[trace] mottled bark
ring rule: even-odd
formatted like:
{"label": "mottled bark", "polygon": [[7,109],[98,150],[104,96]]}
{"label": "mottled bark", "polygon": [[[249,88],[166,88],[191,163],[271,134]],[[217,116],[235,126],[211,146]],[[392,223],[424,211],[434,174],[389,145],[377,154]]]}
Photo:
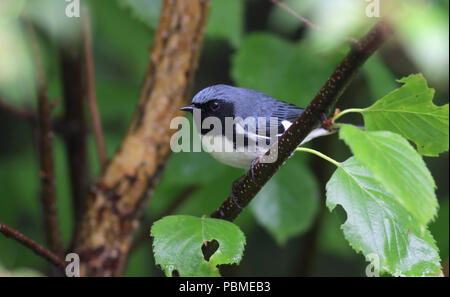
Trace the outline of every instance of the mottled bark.
{"label": "mottled bark", "polygon": [[169,142],[174,130],[170,129],[169,125],[172,118],[181,115],[179,108],[185,104],[190,94],[202,42],[209,4],[207,0],[165,0],[162,9],[158,28],[150,58],[150,65],[147,73],[137,109],[128,132],[119,149],[90,190],[87,201],[87,208],[82,220],[74,248],[81,258],[81,276],[112,276],[121,274],[126,263],[134,232],[147,199],[156,185],[170,151]]}

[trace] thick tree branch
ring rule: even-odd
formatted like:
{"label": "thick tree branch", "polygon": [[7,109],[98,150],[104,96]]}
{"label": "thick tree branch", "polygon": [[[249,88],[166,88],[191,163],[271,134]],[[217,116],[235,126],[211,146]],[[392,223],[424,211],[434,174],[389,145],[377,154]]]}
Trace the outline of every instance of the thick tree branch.
{"label": "thick tree branch", "polygon": [[162,8],[158,28],[150,58],[150,62],[135,115],[125,138],[115,155],[105,168],[88,195],[86,212],[84,214],[75,243],[75,250],[81,257],[81,275],[103,276],[120,275],[125,266],[134,233],[139,224],[139,219],[148,197],[156,186],[170,152],[170,139],[174,131],[170,127],[170,121],[176,116],[183,115],[179,108],[183,106],[190,95],[195,71],[197,67],[210,0],[165,0]]}
{"label": "thick tree branch", "polygon": [[49,102],[45,75],[40,57],[38,44],[35,35],[31,22],[27,22],[27,27],[34,57],[36,73],[37,87],[38,113],[39,141],[40,167],[40,174],[42,189],[41,198],[43,203],[44,215],[44,223],[45,221],[47,239],[52,251],[58,255],[62,255],[64,251],[59,226],[54,179],[55,180],[53,154],[53,137],[51,115],[51,107]]}
{"label": "thick tree branch", "polygon": [[63,271],[66,265],[63,259],[46,248],[18,231],[0,222],[0,233],[4,234],[6,237],[11,238],[22,244],[31,250],[51,263],[55,266]]}
{"label": "thick tree branch", "polygon": [[[266,183],[276,172],[279,168],[292,154],[296,148],[315,126],[319,125],[319,119],[322,114],[327,114],[336,103],[356,73],[363,64],[381,45],[391,33],[391,29],[385,21],[381,20],[361,39],[352,44],[352,49],[341,62],[327,81],[312,101],[301,115],[271,148],[262,159],[257,162],[253,168],[253,173],[249,172],[234,182],[232,188],[230,195],[216,211],[211,214],[211,217],[233,221],[255,196]],[[277,155],[276,159],[273,157]]]}

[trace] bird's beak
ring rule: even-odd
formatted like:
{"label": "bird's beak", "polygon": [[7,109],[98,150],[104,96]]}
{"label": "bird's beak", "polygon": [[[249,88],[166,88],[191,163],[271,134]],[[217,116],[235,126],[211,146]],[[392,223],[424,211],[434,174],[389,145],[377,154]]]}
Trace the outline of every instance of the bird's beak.
{"label": "bird's beak", "polygon": [[188,111],[192,112],[195,107],[194,104],[190,104],[190,105],[180,108],[180,110],[184,111]]}

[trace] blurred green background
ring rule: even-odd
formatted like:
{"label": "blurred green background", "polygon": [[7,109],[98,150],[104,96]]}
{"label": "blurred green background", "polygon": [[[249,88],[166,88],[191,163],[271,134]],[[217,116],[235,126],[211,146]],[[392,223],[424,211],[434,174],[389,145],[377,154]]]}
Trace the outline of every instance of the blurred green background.
{"label": "blurred green background", "polygon": [[[312,31],[300,23],[296,18],[265,0],[213,0],[200,63],[195,82],[195,92],[212,84],[224,83],[257,89],[275,97],[302,106],[306,106],[348,50],[345,38],[362,36],[377,19],[364,16],[366,2],[349,0],[289,0],[284,2],[322,28],[321,32]],[[340,228],[346,213],[330,212],[324,207],[324,186],[334,169],[330,164],[298,152],[280,171],[236,221],[248,238],[243,260],[239,266],[221,267],[222,274],[229,276],[294,276],[301,275],[324,276],[363,276],[366,264],[363,256],[353,251],[344,238]],[[138,98],[158,20],[161,0],[82,0],[91,15],[98,103],[102,120],[108,156],[112,156],[126,132]],[[436,93],[434,101],[437,105],[448,103],[449,35],[449,1],[398,1],[398,10],[390,8],[386,1],[381,1],[381,13],[390,12],[398,35],[367,62],[344,94],[338,105],[342,109],[350,107],[366,107],[398,86],[394,80],[413,73],[422,72]],[[0,0],[0,99],[17,106],[34,109],[36,104],[32,58],[23,22],[25,18],[31,19],[37,29],[51,100],[58,100],[62,95],[58,49],[63,44],[68,45],[77,35],[79,19],[65,17],[66,2],[58,0]],[[0,109],[0,220],[42,243],[45,239],[41,206],[39,197],[38,160],[34,132],[28,123]],[[172,201],[187,187],[196,185],[197,191],[174,212],[199,216],[212,213],[229,193],[231,182],[244,172],[218,163],[205,153],[173,153],[161,181],[146,210],[144,223],[138,233],[148,234],[151,222],[163,214]],[[449,212],[448,151],[437,158],[424,158],[436,181],[440,208],[438,218],[430,227],[440,249],[441,258],[448,261]],[[0,236],[0,274],[49,274],[49,266],[45,261],[17,243]],[[63,141],[58,135],[54,139],[57,198],[61,227],[66,246],[70,240],[73,226],[67,156]],[[162,272],[154,263],[149,237],[131,253],[125,276],[161,276]],[[350,155],[349,149],[335,135],[311,142],[313,147],[342,162]],[[89,133],[90,178],[97,176],[99,169],[93,136]],[[57,118],[62,112],[62,104],[57,104],[53,114]],[[345,119],[360,124],[361,117],[356,115]]]}

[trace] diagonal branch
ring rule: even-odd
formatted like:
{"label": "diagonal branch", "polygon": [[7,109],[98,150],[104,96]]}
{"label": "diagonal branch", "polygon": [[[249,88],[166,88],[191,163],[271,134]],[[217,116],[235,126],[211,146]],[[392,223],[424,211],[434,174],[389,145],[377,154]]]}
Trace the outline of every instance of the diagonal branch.
{"label": "diagonal branch", "polygon": [[105,165],[107,160],[102,127],[97,103],[96,94],[94,63],[93,59],[92,46],[92,41],[89,17],[88,13],[87,8],[84,8],[83,13],[84,17],[82,22],[83,26],[84,46],[84,50],[86,62],[87,91],[90,110],[97,149],[98,154],[100,162],[102,169]]}
{"label": "diagonal branch", "polygon": [[308,19],[304,17],[299,14],[294,10],[284,3],[278,0],[270,0],[271,2],[287,12],[296,18],[310,28],[314,30],[321,31],[322,29],[317,25],[312,22]]}
{"label": "diagonal branch", "polygon": [[40,174],[42,189],[41,197],[43,204],[47,239],[50,247],[58,255],[62,255],[64,250],[59,227],[54,179],[55,180],[53,154],[53,137],[51,115],[51,109],[48,97],[46,81],[41,59],[40,58],[38,45],[31,22],[27,22],[27,28],[29,35],[35,62],[37,86],[38,114],[39,140],[40,168]]}
{"label": "diagonal branch", "polygon": [[58,268],[64,271],[66,264],[63,259],[46,248],[18,231],[0,222],[0,233],[4,234],[7,238],[11,238],[22,244],[30,249],[38,255],[42,257],[54,265]]}
{"label": "diagonal branch", "polygon": [[211,214],[211,217],[233,221],[255,196],[280,167],[292,154],[298,145],[310,132],[315,127],[319,124],[319,119],[322,114],[327,114],[337,101],[351,81],[354,76],[363,64],[383,43],[392,32],[385,20],[381,20],[361,39],[352,44],[351,50],[336,68],[333,73],[315,97],[302,114],[270,149],[262,159],[255,163],[253,170],[253,175],[251,171],[234,182],[229,196],[218,209]]}

